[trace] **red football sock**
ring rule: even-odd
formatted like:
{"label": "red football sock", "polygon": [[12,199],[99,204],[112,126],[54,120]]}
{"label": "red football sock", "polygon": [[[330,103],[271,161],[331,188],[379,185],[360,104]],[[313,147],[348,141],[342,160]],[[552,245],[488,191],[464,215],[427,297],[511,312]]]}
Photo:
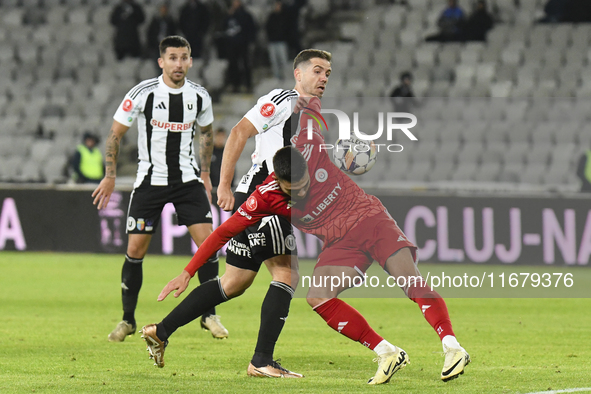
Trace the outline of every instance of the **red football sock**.
{"label": "red football sock", "polygon": [[433,290],[423,281],[422,283],[416,283],[415,285],[408,288],[407,294],[409,298],[418,304],[422,311],[425,318],[442,340],[447,335],[451,335],[455,337],[452,327],[447,308],[444,300],[437,292]]}
{"label": "red football sock", "polygon": [[384,339],[374,331],[369,325],[363,316],[354,308],[341,300],[336,298],[333,298],[313,308],[326,322],[329,326],[343,335],[355,341],[359,342],[372,350]]}

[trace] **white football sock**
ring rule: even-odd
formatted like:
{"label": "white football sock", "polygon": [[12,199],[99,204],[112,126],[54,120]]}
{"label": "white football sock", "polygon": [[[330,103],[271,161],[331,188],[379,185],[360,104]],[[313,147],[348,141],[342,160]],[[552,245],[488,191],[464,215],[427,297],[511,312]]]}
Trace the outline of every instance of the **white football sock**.
{"label": "white football sock", "polygon": [[443,339],[442,342],[444,352],[445,351],[447,346],[447,348],[462,349],[461,345],[460,345],[455,336],[450,335],[446,335]]}
{"label": "white football sock", "polygon": [[391,344],[387,341],[386,340],[382,340],[374,349],[374,353],[375,351],[378,356],[380,356],[384,354],[393,352],[396,350],[396,346],[395,346]]}

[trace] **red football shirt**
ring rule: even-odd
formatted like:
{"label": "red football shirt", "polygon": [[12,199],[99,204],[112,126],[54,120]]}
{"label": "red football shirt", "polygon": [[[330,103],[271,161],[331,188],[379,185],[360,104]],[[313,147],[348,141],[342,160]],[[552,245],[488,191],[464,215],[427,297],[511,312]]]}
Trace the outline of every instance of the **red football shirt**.
{"label": "red football shirt", "polygon": [[307,162],[311,182],[308,194],[304,200],[290,201],[290,197],[281,191],[279,186],[272,173],[251,195],[235,214],[214,231],[204,242],[185,269],[193,276],[199,267],[231,238],[258,222],[263,218],[270,215],[279,215],[287,218],[300,230],[317,236],[324,242],[323,249],[336,242],[343,237],[361,221],[386,210],[378,198],[368,194],[332,163],[326,150],[323,136],[316,128],[309,139],[306,127],[308,115],[303,114],[300,120],[301,130],[291,141],[302,153]]}

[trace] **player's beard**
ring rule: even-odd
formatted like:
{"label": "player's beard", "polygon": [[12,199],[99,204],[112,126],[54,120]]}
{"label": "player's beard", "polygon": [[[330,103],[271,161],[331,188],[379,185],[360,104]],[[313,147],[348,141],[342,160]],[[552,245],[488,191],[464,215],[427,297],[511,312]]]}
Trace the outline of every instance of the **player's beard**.
{"label": "player's beard", "polygon": [[174,70],[176,71],[172,71],[169,75],[170,80],[175,83],[177,84],[184,80],[186,76],[186,72],[182,70]]}

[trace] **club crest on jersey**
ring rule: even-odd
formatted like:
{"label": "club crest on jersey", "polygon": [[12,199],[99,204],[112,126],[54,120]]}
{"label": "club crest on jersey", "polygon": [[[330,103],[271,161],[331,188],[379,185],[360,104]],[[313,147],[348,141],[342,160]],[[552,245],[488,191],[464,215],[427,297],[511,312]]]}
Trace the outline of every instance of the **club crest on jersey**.
{"label": "club crest on jersey", "polygon": [[193,101],[189,101],[188,103],[187,101],[187,108],[190,112],[191,111],[195,108],[195,103]]}
{"label": "club crest on jersey", "polygon": [[257,206],[257,201],[255,197],[254,196],[250,196],[247,201],[246,204],[247,209],[251,211],[252,211],[256,210]]}
{"label": "club crest on jersey", "polygon": [[326,181],[328,178],[328,173],[325,169],[321,168],[317,170],[315,174],[315,179],[319,182],[321,183]]}
{"label": "club crest on jersey", "polygon": [[267,103],[262,106],[261,107],[260,112],[262,116],[266,117],[270,117],[274,115],[275,111],[275,105],[271,103]]}
{"label": "club crest on jersey", "polygon": [[129,99],[125,99],[122,105],[122,107],[123,111],[128,112],[129,112],[132,110],[133,106],[133,104],[131,100]]}

